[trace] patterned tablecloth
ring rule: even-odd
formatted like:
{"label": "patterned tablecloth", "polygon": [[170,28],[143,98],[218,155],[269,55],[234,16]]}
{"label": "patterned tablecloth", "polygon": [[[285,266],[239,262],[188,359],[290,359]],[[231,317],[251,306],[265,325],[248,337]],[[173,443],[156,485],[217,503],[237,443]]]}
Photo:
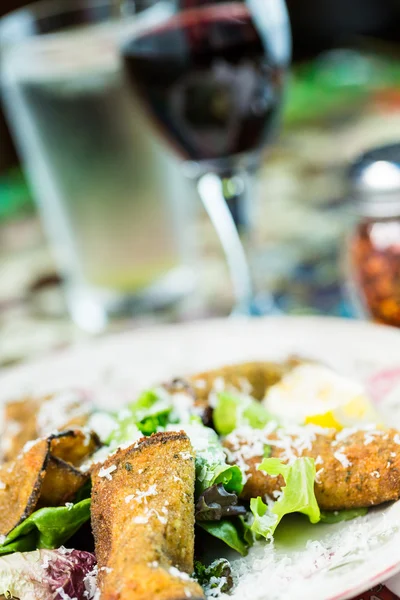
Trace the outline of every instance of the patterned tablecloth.
{"label": "patterned tablecloth", "polygon": [[356,597],[354,600],[398,600],[399,597],[391,591],[384,585],[379,585]]}

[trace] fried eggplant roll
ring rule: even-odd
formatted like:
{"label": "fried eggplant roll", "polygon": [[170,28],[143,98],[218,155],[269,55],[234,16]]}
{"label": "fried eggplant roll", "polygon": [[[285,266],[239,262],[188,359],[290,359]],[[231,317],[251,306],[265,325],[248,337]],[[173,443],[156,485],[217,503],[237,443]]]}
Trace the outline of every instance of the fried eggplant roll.
{"label": "fried eggplant roll", "polygon": [[82,473],[77,467],[83,459],[98,447],[98,436],[86,434],[79,430],[64,432],[54,436],[29,442],[15,459],[0,466],[0,535],[6,535],[37,509],[44,506],[59,506],[72,499],[89,477],[89,473]]}
{"label": "fried eggplant roll", "polygon": [[328,511],[366,507],[400,499],[400,433],[393,429],[387,430],[370,429],[364,430],[345,429],[339,432],[308,426],[289,429],[239,431],[228,436],[224,442],[230,461],[240,466],[247,479],[242,495],[244,499],[267,495],[271,497],[285,485],[282,476],[272,477],[257,468],[262,461],[267,447],[269,456],[279,458],[285,463],[298,456],[314,458],[316,467],[315,495],[320,508]]}
{"label": "fried eggplant roll", "polygon": [[200,373],[194,374],[184,378],[177,378],[165,384],[165,388],[172,393],[186,392],[192,395],[194,403],[202,413],[204,423],[210,423],[212,410],[209,405],[209,395],[214,391],[218,391],[221,384],[225,389],[237,390],[243,393],[247,393],[259,400],[263,399],[268,388],[281,380],[284,375],[301,361],[296,358],[292,358],[283,363],[269,362],[253,362],[230,365]]}
{"label": "fried eggplant roll", "polygon": [[60,431],[86,425],[91,409],[91,404],[86,395],[74,390],[68,390],[37,398],[27,397],[4,404],[2,428],[0,439],[0,449],[3,461],[8,461],[15,458],[27,442],[41,437],[45,437],[57,430]]}
{"label": "fried eggplant roll", "polygon": [[96,553],[99,569],[100,600],[185,600],[189,598],[200,600],[204,597],[202,589],[190,576],[193,571],[194,541],[194,482],[195,478],[194,455],[189,439],[184,432],[156,433],[149,438],[143,438],[128,448],[119,450],[93,473],[92,504],[91,513]]}

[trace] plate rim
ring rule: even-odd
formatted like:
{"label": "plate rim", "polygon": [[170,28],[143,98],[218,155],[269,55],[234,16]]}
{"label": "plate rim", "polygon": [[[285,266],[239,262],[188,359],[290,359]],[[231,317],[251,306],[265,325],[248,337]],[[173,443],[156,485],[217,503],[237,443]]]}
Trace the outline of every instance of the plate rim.
{"label": "plate rim", "polygon": [[244,326],[256,322],[263,324],[292,324],[296,323],[307,324],[311,326],[323,324],[329,327],[350,328],[364,332],[368,331],[395,337],[399,340],[400,348],[400,330],[395,327],[357,319],[332,316],[310,315],[275,315],[271,316],[250,317],[242,316],[209,318],[173,323],[162,323],[135,327],[119,332],[112,332],[75,342],[65,348],[55,349],[35,358],[31,357],[19,364],[7,366],[0,369],[0,385],[4,378],[32,369],[40,367],[49,362],[61,362],[69,358],[77,351],[84,352],[97,351],[113,342],[123,341],[135,336],[153,335],[158,333],[169,334],[176,330],[180,332],[201,330],[210,327],[217,327]]}

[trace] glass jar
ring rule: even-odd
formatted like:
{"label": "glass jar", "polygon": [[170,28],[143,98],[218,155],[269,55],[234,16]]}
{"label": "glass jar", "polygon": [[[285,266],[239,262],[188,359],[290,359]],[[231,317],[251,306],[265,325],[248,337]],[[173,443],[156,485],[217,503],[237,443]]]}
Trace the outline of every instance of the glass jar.
{"label": "glass jar", "polygon": [[350,168],[349,175],[352,191],[352,198],[355,208],[355,218],[347,241],[346,254],[346,264],[348,279],[348,286],[352,300],[360,314],[376,322],[400,327],[400,144],[394,144],[374,149],[362,155]]}

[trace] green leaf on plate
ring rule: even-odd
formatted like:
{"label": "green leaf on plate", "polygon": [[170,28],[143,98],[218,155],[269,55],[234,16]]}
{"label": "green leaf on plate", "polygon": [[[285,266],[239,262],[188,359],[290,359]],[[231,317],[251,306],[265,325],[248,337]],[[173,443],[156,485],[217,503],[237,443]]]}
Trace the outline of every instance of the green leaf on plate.
{"label": "green leaf on plate", "polygon": [[44,548],[49,549],[57,548],[64,544],[82,525],[90,519],[90,497],[70,507],[65,506],[57,507],[42,508],[36,511],[10,532],[0,547],[0,555],[7,554],[17,551],[27,551]]}
{"label": "green leaf on plate", "polygon": [[213,536],[219,539],[231,548],[239,553],[243,556],[247,555],[249,544],[244,538],[242,531],[241,524],[236,522],[233,520],[220,520],[222,521],[200,522],[198,524],[199,526]]}
{"label": "green leaf on plate", "polygon": [[253,428],[258,429],[262,429],[271,419],[271,415],[260,402],[249,396],[237,396],[227,392],[220,392],[217,396],[217,401],[213,413],[213,420],[214,426],[218,434],[223,436],[227,435],[242,425],[248,425]]}
{"label": "green leaf on plate", "polygon": [[307,515],[311,523],[317,523],[320,519],[320,511],[314,494],[314,484],[316,471],[314,459],[306,457],[296,459],[291,465],[284,464],[277,458],[264,459],[258,468],[272,476],[283,475],[286,485],[282,488],[280,497],[271,508],[266,505],[260,497],[251,499],[250,508],[254,518],[252,530],[255,534],[268,539],[272,538],[276,528],[283,517],[287,514],[297,512]]}
{"label": "green leaf on plate", "polygon": [[368,512],[368,508],[356,508],[354,509],[343,510],[337,511],[321,511],[321,522],[326,523],[332,524],[344,521],[348,521],[361,516],[365,516]]}

